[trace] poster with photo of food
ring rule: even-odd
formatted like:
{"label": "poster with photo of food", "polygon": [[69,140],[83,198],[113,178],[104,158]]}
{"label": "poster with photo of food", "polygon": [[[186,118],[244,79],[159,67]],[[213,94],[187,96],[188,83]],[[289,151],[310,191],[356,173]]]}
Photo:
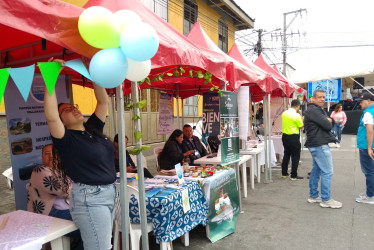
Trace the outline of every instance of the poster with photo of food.
{"label": "poster with photo of food", "polygon": [[[41,156],[43,147],[48,144],[52,144],[48,125],[44,113],[44,108],[43,103],[44,97],[45,83],[43,77],[39,74],[35,74],[27,102],[26,103],[11,77],[8,81],[4,96],[9,143],[15,193],[16,209],[26,210],[27,202],[27,191],[25,187],[29,180],[28,180],[34,167],[40,165],[42,162]],[[55,86],[58,103],[70,103],[70,91],[68,90],[71,85],[69,76],[60,75]]]}

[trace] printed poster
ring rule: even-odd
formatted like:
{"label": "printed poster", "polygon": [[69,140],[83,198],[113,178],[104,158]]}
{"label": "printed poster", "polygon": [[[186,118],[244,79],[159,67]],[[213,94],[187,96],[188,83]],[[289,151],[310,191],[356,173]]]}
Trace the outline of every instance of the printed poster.
{"label": "printed poster", "polygon": [[220,99],[220,124],[221,146],[221,166],[232,164],[239,161],[239,120],[238,111],[237,94],[232,92],[224,92]]}
{"label": "printed poster", "polygon": [[[31,89],[26,103],[10,76],[4,96],[10,153],[13,174],[16,209],[27,210],[27,194],[26,185],[29,181],[26,174],[31,172],[33,166],[42,164],[42,148],[46,145],[52,143],[50,134],[44,113],[44,109],[43,105],[45,85],[43,77],[39,74],[35,74]],[[70,85],[70,77],[64,75],[60,75],[55,86],[58,102],[70,103],[69,92],[66,87]]]}
{"label": "printed poster", "polygon": [[173,98],[172,94],[162,93],[160,93],[159,110],[159,123],[158,130],[157,134],[171,134],[174,130],[174,119],[173,106],[174,108]]}
{"label": "printed poster", "polygon": [[341,78],[338,79],[324,80],[321,81],[311,82],[308,83],[308,101],[316,89],[321,89],[325,91],[326,93],[326,102],[338,102],[341,100],[341,96],[342,84]]}
{"label": "printed poster", "polygon": [[211,92],[207,92],[203,94],[203,114],[202,121],[203,125],[202,132],[202,138],[203,142],[207,144],[207,138],[211,135],[219,135],[220,133],[220,122],[219,101],[219,97],[218,93]]}
{"label": "printed poster", "polygon": [[237,216],[240,212],[239,195],[236,182],[235,172],[233,168],[227,170],[228,174],[224,174],[214,175],[210,183],[210,189],[209,210],[208,214],[209,228],[209,238],[213,243],[221,239],[234,232],[236,226]]}

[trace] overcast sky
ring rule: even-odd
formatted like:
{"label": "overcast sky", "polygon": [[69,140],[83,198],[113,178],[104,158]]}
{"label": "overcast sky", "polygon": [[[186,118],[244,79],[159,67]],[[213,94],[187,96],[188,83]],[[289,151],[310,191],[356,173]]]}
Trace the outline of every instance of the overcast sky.
{"label": "overcast sky", "polygon": [[[361,1],[333,0],[263,0],[259,1],[245,0],[234,0],[250,17],[255,19],[255,30],[263,29],[270,33],[263,37],[263,47],[274,49],[264,51],[273,63],[280,63],[282,59],[281,52],[280,32],[283,31],[283,13],[290,12],[301,9],[308,9],[296,17],[288,29],[287,34],[293,33],[293,37],[287,35],[288,47],[288,61],[298,72],[318,74],[325,72],[336,70],[335,68],[357,68],[370,67],[374,69],[374,25],[373,2],[366,0]],[[257,33],[249,34],[253,31],[237,32],[236,37],[242,37],[236,42],[242,46],[238,47],[250,56],[254,54],[250,50],[254,46],[250,46],[251,42],[257,42]],[[287,15],[287,25],[293,19],[294,15]],[[270,32],[278,28],[282,29],[276,32]],[[338,46],[347,46],[340,48],[331,48]],[[250,58],[255,61],[257,55]],[[330,47],[328,48],[315,48],[317,47]]]}

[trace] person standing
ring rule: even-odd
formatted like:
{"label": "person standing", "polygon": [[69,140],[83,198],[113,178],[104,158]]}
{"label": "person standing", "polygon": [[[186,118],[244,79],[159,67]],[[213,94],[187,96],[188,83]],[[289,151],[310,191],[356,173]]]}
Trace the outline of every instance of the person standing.
{"label": "person standing", "polygon": [[[305,145],[309,150],[312,156],[313,162],[313,167],[311,173],[309,182],[310,192],[310,197],[306,200],[310,203],[320,203],[320,207],[331,208],[342,208],[342,203],[331,198],[331,182],[333,174],[333,168],[331,152],[328,143],[336,143],[337,139],[330,133],[335,121],[328,117],[323,107],[325,103],[325,90],[318,89],[314,91],[307,109],[304,114],[304,125],[306,132],[307,139],[306,140]],[[318,184],[321,179],[321,197],[319,197]]]}
{"label": "person standing", "polygon": [[[111,241],[116,193],[116,172],[114,160],[114,145],[103,133],[109,100],[105,89],[93,83],[94,92],[97,102],[95,111],[85,123],[84,118],[77,105],[65,103],[58,105],[55,91],[50,95],[47,89],[45,89],[44,100],[44,110],[54,146],[57,150],[63,165],[67,176],[69,176],[73,182],[70,198],[70,211],[73,219],[80,231],[84,245],[84,249],[96,250],[107,249],[112,249]],[[63,67],[65,62],[61,60],[53,60],[59,62]]]}
{"label": "person standing", "polygon": [[286,178],[288,175],[288,165],[291,157],[292,157],[292,161],[291,173],[290,180],[300,180],[304,178],[297,175],[297,171],[300,158],[301,143],[300,142],[300,129],[303,128],[303,119],[299,113],[300,105],[300,101],[296,99],[291,101],[291,108],[284,112],[281,117],[282,121],[282,141],[284,148],[284,154],[282,162],[282,178]]}
{"label": "person standing", "polygon": [[371,93],[367,92],[359,99],[361,108],[364,109],[362,117],[361,117],[357,135],[357,146],[359,150],[361,169],[366,178],[366,192],[360,194],[358,198],[356,198],[356,202],[370,204],[374,204],[374,163],[373,140],[374,134],[373,130],[374,118],[374,97]]}
{"label": "person standing", "polygon": [[337,137],[338,141],[337,145],[335,146],[339,148],[340,146],[342,131],[347,121],[347,118],[345,113],[342,109],[342,104],[337,104],[335,107],[334,111],[332,112],[330,116],[334,121],[335,123],[332,130],[335,136]]}

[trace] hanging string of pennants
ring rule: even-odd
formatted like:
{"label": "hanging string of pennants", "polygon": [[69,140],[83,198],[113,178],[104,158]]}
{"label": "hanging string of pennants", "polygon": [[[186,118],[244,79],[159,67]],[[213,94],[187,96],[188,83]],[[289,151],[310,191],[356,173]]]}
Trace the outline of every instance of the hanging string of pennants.
{"label": "hanging string of pennants", "polygon": [[[34,77],[35,69],[35,65],[31,65],[26,67],[14,68],[6,68],[0,69],[0,100],[2,99],[4,94],[7,83],[10,75],[21,94],[26,103],[28,98]],[[54,89],[60,72],[61,66],[60,62],[38,62],[37,64],[40,70],[40,71],[50,95],[52,95]],[[92,79],[81,59],[76,59],[65,62],[65,67],[68,67],[84,76],[88,79],[92,81]]]}

